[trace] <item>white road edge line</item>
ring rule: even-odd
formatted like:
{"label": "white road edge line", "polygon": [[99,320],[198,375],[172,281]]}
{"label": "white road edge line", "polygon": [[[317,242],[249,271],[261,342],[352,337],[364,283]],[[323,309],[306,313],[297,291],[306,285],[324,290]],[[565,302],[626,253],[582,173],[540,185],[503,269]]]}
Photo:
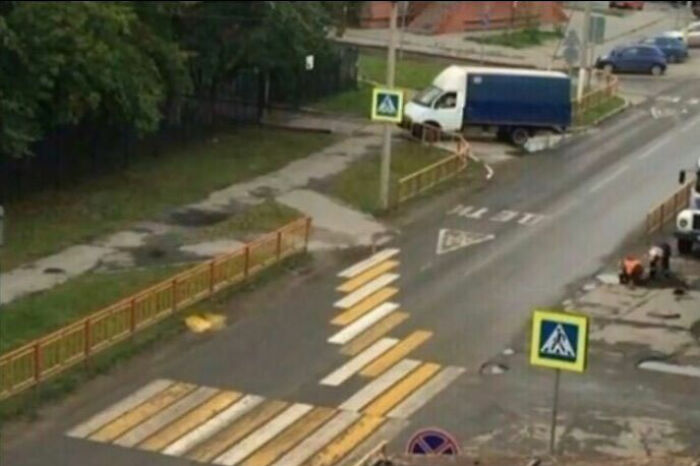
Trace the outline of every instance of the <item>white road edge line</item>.
{"label": "white road edge line", "polygon": [[692,377],[700,377],[700,367],[685,365],[681,365],[671,364],[659,361],[646,361],[639,364],[639,368],[641,369],[677,375]]}
{"label": "white road edge line", "polygon": [[392,338],[383,338],[378,341],[333,372],[320,381],[320,384],[330,386],[338,386],[351,377],[372,361],[396,345],[399,340]]}
{"label": "white road edge line", "polygon": [[612,174],[599,182],[590,188],[589,192],[594,193],[598,191],[608,184],[610,183],[620,176],[629,169],[629,165],[623,165]]}

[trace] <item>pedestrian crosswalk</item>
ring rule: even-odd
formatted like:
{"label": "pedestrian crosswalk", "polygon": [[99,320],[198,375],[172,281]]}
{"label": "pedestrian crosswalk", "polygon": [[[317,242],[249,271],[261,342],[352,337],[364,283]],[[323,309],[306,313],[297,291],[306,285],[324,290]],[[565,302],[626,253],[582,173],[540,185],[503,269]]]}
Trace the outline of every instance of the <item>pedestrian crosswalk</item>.
{"label": "pedestrian crosswalk", "polygon": [[461,368],[420,361],[409,356],[432,337],[432,332],[418,329],[401,338],[388,335],[409,318],[392,299],[399,292],[393,285],[399,280],[397,250],[388,248],[338,274],[345,280],[337,289],[346,295],[334,306],[341,312],[330,322],[339,328],[327,341],[349,359],[328,373],[320,381],[320,385],[335,389],[354,377],[364,380],[366,384],[336,407],[269,399],[259,395],[165,379],[156,380],[66,432],[69,437],[155,453],[207,464],[258,466],[337,465],[354,457],[367,443],[398,432],[412,415],[450,385],[465,371]]}

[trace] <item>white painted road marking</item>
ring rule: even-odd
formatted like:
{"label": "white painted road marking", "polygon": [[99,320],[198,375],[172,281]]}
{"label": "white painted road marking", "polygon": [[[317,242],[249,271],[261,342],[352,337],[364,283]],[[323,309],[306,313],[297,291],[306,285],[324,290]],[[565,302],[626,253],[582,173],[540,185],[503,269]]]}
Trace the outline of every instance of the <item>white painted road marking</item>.
{"label": "white painted road marking", "polygon": [[[546,217],[544,215],[528,212],[520,212],[512,210],[503,210],[488,218],[489,221],[499,223],[509,223],[517,220],[517,223],[524,226],[532,226],[538,223]],[[447,216],[457,216],[472,220],[484,220],[486,215],[490,210],[485,207],[479,208],[472,206],[466,206],[459,204],[447,212]]]}
{"label": "white painted road marking", "polygon": [[327,444],[343,431],[360,418],[360,414],[347,411],[339,413],[308,438],[276,462],[273,466],[298,466],[305,462],[314,454]]}
{"label": "white painted road marking", "polygon": [[235,465],[252,454],[259,448],[276,436],[289,426],[305,415],[314,408],[310,405],[304,404],[296,404],[286,409],[286,410],[240,442],[214,460],[214,463],[227,466],[231,466]]}
{"label": "white painted road marking", "polygon": [[515,211],[505,210],[499,213],[490,219],[490,220],[495,222],[506,223],[511,221],[518,217],[519,213]]}
{"label": "white painted road marking", "polygon": [[379,290],[396,281],[401,275],[391,273],[387,273],[380,276],[348,295],[336,302],[333,306],[342,309],[347,309],[357,304]]}
{"label": "white painted road marking", "polygon": [[395,365],[379,377],[371,382],[340,405],[340,409],[351,411],[358,411],[421,364],[418,360],[404,359]]}
{"label": "white painted road marking", "polygon": [[629,169],[629,165],[624,165],[618,169],[612,174],[599,182],[590,188],[589,192],[594,193],[598,191],[608,184],[610,183],[620,176]]}
{"label": "white painted road marking", "polygon": [[68,436],[76,438],[85,438],[114,419],[131,410],[144,402],[156,394],[161,392],[173,384],[172,380],[160,379],[152,382],[131,395],[97,414],[85,422],[75,427],[67,433]]}
{"label": "white painted road marking", "polygon": [[654,371],[677,375],[692,377],[700,377],[700,367],[685,365],[679,365],[671,364],[659,361],[646,361],[639,364],[639,368],[646,370]]}
{"label": "white painted road marking", "polygon": [[399,249],[386,249],[381,251],[380,251],[368,258],[342,271],[338,275],[338,277],[345,278],[352,278],[373,267],[378,264],[395,256],[399,253]]}
{"label": "white painted road marking", "polygon": [[441,229],[439,232],[436,250],[436,254],[440,255],[458,250],[464,248],[493,240],[494,240],[496,235],[471,232],[461,230]]}
{"label": "white painted road marking", "polygon": [[380,305],[367,314],[329,338],[327,342],[342,345],[350,341],[374,324],[399,308],[399,304],[388,302]]}
{"label": "white painted road marking", "polygon": [[397,344],[399,340],[392,338],[383,338],[375,343],[326,377],[320,383],[323,385],[334,386],[338,386],[351,377],[372,361]]}
{"label": "white painted road marking", "polygon": [[193,430],[163,450],[163,454],[174,456],[179,456],[190,450],[203,441],[220,431],[225,427],[251,410],[258,405],[263,402],[264,398],[254,395],[248,395],[243,398],[228,408],[197,428]]}
{"label": "white painted road marking", "polygon": [[122,447],[133,447],[140,443],[148,437],[202,403],[214,395],[219,390],[209,387],[201,387],[199,388],[147,420],[124,434],[113,442]]}
{"label": "white painted road marking", "polygon": [[524,213],[523,216],[518,222],[520,225],[529,226],[533,226],[540,222],[544,217],[545,216],[537,214],[529,213]]}
{"label": "white painted road marking", "polygon": [[408,418],[431,400],[431,399],[457,379],[461,374],[465,372],[465,369],[457,367],[447,367],[437,374],[427,383],[414,392],[388,413],[387,417],[394,418]]}

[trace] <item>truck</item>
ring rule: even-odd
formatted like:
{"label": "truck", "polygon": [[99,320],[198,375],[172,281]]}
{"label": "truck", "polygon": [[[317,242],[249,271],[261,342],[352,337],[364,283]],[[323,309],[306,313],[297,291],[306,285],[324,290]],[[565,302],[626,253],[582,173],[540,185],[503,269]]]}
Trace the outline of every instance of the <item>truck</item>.
{"label": "truck", "polygon": [[[694,186],[690,193],[689,206],[678,214],[676,220],[676,228],[674,234],[676,238],[678,251],[680,255],[690,255],[693,251],[694,245],[700,245],[700,159],[698,159],[696,170]],[[686,180],[686,170],[680,171],[679,180],[680,184],[685,184]]]}
{"label": "truck", "polygon": [[452,65],[443,70],[433,81],[431,85],[417,94],[405,107],[402,126],[409,129],[416,135],[430,127],[449,132],[461,131],[471,126],[477,126],[496,135],[500,140],[508,140],[517,145],[524,146],[530,137],[541,131],[564,132],[572,122],[571,79],[567,74],[561,72],[511,68],[469,67]]}

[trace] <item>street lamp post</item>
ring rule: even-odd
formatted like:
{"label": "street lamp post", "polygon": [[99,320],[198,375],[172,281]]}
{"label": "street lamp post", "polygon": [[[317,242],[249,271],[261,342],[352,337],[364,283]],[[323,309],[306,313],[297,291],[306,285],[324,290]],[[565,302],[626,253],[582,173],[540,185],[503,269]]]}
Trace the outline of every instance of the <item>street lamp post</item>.
{"label": "street lamp post", "polygon": [[[392,125],[385,122],[384,126],[382,152],[380,171],[380,203],[382,209],[388,209],[390,202],[390,180],[391,158],[391,145]],[[390,28],[390,33],[387,60],[387,71],[386,84],[389,89],[394,87],[395,70],[396,40],[397,18],[398,14],[397,9],[397,1],[391,1]]]}

